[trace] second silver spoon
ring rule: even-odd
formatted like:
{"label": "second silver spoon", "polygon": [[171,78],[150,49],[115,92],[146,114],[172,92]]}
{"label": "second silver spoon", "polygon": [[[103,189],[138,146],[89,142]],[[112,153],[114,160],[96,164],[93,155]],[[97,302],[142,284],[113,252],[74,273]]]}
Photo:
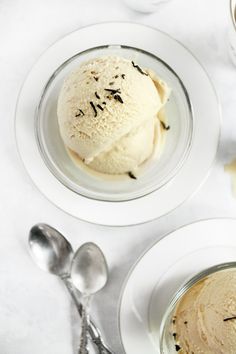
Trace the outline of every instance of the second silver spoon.
{"label": "second silver spoon", "polygon": [[84,244],[78,249],[73,258],[71,268],[71,278],[74,285],[80,292],[83,296],[84,300],[84,305],[83,309],[82,322],[81,339],[80,343],[79,354],[88,354],[89,352],[87,337],[88,327],[90,322],[89,309],[89,304],[92,295],[96,293],[104,287],[107,282],[108,276],[108,267],[104,256],[100,248],[95,244],[90,242]]}

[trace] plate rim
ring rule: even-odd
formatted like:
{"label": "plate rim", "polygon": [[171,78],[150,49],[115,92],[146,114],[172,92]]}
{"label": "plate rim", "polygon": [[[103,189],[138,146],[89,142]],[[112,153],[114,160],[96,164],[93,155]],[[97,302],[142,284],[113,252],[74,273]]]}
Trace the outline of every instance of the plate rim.
{"label": "plate rim", "polygon": [[[15,120],[14,125],[15,137],[18,153],[23,164],[24,168],[34,185],[45,198],[57,207],[71,216],[84,221],[98,225],[118,227],[140,225],[154,220],[165,215],[167,215],[179,207],[196,193],[201,187],[207,178],[214,164],[219,146],[221,133],[222,115],[221,106],[218,94],[209,75],[204,67],[189,49],[179,41],[167,33],[148,25],[144,25],[136,22],[122,21],[107,21],[96,24],[92,24],[78,28],[73,31],[62,36],[55,41],[47,48],[43,51],[36,61],[31,67],[23,82],[17,98],[17,102],[15,110]],[[193,58],[203,71],[209,83],[216,102],[218,115],[217,120],[218,127],[217,128],[217,143],[215,147],[214,157],[211,162],[207,170],[198,185],[192,191],[173,207],[169,210],[161,213],[155,216],[146,216],[144,220],[139,221],[138,218],[130,222],[120,220],[116,223],[107,221],[100,222],[97,220],[91,220],[91,218],[78,215],[76,215],[76,212],[73,213],[65,208],[46,194],[45,190],[43,190],[33,178],[26,164],[20,151],[19,143],[17,137],[17,115],[20,98],[27,80],[43,56],[56,44],[76,33],[89,28],[96,28],[100,26],[107,26],[122,25],[124,24],[130,26],[138,26],[138,28],[146,28],[161,34],[176,43],[186,51]],[[76,194],[77,198],[84,198],[84,197]],[[141,46],[140,49],[148,50]],[[122,202],[127,204],[131,201]],[[114,202],[105,202],[111,204]],[[154,192],[150,194],[156,194]],[[154,50],[154,55],[156,55]]]}

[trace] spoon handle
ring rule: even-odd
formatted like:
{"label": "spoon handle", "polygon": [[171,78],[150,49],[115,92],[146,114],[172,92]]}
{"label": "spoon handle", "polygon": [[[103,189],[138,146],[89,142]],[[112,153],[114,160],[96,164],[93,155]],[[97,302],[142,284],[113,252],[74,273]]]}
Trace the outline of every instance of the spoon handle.
{"label": "spoon handle", "polygon": [[79,350],[78,354],[89,354],[88,339],[88,333],[89,315],[89,308],[88,310],[89,304],[89,298],[85,298],[84,300],[84,304],[82,309],[81,326],[81,333]]}
{"label": "spoon handle", "polygon": [[[98,354],[115,354],[114,352],[110,350],[106,344],[104,342],[101,336],[101,332],[100,331],[91,318],[89,318],[88,323],[88,331],[89,335],[93,342],[96,346]],[[76,291],[72,283],[71,284],[70,276],[66,275],[67,276],[61,277],[61,278],[69,292],[76,306],[78,312],[81,317],[82,317],[83,307],[76,294]]]}

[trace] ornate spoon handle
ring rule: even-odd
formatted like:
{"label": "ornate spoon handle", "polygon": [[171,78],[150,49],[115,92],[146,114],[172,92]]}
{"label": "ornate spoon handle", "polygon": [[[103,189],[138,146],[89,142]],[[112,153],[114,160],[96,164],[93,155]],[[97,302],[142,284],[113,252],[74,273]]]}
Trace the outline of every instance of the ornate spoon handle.
{"label": "ornate spoon handle", "polygon": [[[115,354],[104,342],[101,336],[101,335],[100,331],[91,318],[87,319],[88,328],[87,326],[88,333],[91,339],[96,346],[98,354]],[[70,280],[70,276],[66,275],[65,277],[61,277],[72,298],[76,306],[78,312],[81,317],[82,317],[83,307],[80,301],[79,301],[74,288]]]}
{"label": "ornate spoon handle", "polygon": [[88,299],[85,300],[85,304],[82,308],[81,325],[81,333],[79,350],[78,354],[89,354],[88,339],[88,334],[89,316],[87,311],[88,309]]}

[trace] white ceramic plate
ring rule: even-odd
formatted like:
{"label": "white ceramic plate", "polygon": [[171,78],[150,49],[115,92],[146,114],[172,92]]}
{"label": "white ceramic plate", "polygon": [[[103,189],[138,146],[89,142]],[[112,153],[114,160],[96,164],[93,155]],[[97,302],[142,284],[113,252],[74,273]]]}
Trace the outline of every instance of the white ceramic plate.
{"label": "white ceramic plate", "polygon": [[[196,191],[206,176],[213,162],[218,145],[220,125],[220,114],[218,101],[212,85],[206,73],[197,60],[181,44],[162,32],[142,25],[127,23],[105,23],[91,26],[77,30],[63,38],[50,47],[39,59],[29,74],[20,93],[16,110],[16,136],[19,152],[27,171],[38,188],[49,200],[66,212],[74,216],[87,221],[100,224],[117,226],[137,224],[149,221],[166,214],[178,206]],[[185,163],[174,179],[161,188],[150,194],[138,199],[121,202],[109,202],[90,199],[77,194],[67,188],[54,177],[45,164],[39,151],[35,137],[34,126],[34,120],[35,110],[39,102],[42,91],[49,78],[61,64],[79,52],[105,44],[121,44],[145,50],[159,57],[165,62],[178,74],[187,90],[191,101],[194,115],[194,134],[190,151]]]}
{"label": "white ceramic plate", "polygon": [[138,261],[130,273],[124,287],[120,305],[120,332],[124,349],[127,354],[156,354],[160,353],[159,348],[159,332],[162,319],[169,303],[176,291],[190,278],[195,274],[211,266],[222,263],[236,260],[236,219],[212,219],[191,224],[183,227],[173,232],[150,248]]}

